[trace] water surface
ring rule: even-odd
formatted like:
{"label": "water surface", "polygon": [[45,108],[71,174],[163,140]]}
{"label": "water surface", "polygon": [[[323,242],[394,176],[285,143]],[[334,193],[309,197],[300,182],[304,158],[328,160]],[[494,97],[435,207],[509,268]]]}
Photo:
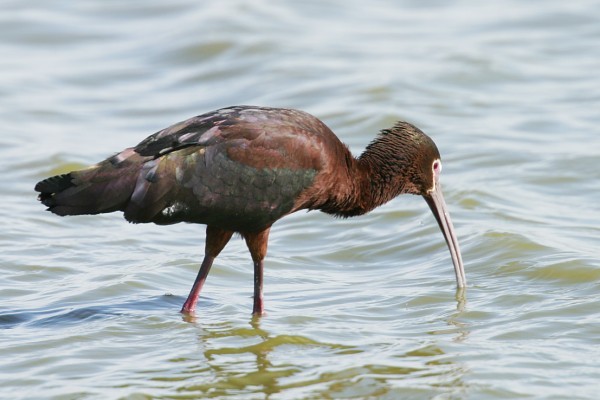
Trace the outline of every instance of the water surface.
{"label": "water surface", "polygon": [[[497,2],[373,1],[367,6],[355,2],[179,1],[89,2],[5,1],[0,16],[0,181],[2,191],[0,255],[0,398],[100,399],[185,398],[293,399],[350,398],[596,399],[600,375],[600,185],[600,113],[600,7],[596,1]],[[299,213],[277,223],[272,231],[265,275],[267,317],[251,319],[252,265],[243,241],[233,239],[213,266],[194,320],[178,313],[196,274],[203,254],[204,227],[184,224],[166,227],[127,224],[119,215],[60,218],[43,211],[31,189],[40,178],[92,164],[175,122],[221,107],[238,103],[303,108],[323,119],[357,155],[378,131],[404,118],[433,136],[444,158],[443,187],[463,251],[469,285],[457,294],[449,253],[423,199],[405,195],[365,216],[347,220],[333,219],[321,213]]]}

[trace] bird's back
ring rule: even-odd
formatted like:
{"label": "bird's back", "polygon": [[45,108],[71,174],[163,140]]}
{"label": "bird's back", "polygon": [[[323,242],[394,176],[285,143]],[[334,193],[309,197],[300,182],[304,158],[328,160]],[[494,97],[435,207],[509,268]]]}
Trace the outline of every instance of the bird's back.
{"label": "bird's back", "polygon": [[125,218],[132,222],[153,222],[161,224],[188,222],[208,224],[235,231],[260,231],[296,208],[299,196],[312,186],[319,175],[328,170],[336,152],[348,151],[322,122],[309,114],[297,110],[238,106],[222,109],[195,117],[169,127],[150,136],[134,147],[125,150],[92,167],[42,181],[35,188],[41,192],[40,199],[54,212],[61,215],[90,214],[120,210],[124,211]]}

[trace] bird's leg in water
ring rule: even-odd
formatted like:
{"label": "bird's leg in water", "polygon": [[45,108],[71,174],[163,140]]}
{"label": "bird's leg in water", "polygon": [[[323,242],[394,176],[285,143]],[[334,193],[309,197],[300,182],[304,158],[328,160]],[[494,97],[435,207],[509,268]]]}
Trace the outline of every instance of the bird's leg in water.
{"label": "bird's leg in water", "polygon": [[254,263],[254,290],[253,315],[263,315],[264,313],[263,283],[263,260],[258,261]]}
{"label": "bird's leg in water", "polygon": [[204,258],[197,276],[190,292],[190,293],[181,310],[182,313],[190,314],[194,312],[198,301],[200,292],[208,274],[215,258],[206,254]]}
{"label": "bird's leg in water", "polygon": [[214,260],[226,245],[234,232],[224,230],[207,225],[206,234],[205,256],[200,268],[199,272],[193,285],[189,295],[182,308],[181,313],[194,313],[200,292],[209,272]]}
{"label": "bird's leg in water", "polygon": [[245,233],[243,234],[252,257],[254,265],[254,292],[253,315],[264,315],[263,284],[263,261],[266,255],[268,239],[270,228],[268,228],[260,232],[254,233]]}

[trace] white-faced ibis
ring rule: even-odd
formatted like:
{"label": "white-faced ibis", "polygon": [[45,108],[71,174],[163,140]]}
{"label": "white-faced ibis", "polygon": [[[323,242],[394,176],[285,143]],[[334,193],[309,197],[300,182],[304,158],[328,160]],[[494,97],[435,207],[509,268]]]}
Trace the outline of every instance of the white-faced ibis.
{"label": "white-faced ibis", "polygon": [[204,259],[190,293],[182,308],[183,313],[194,313],[200,292],[213,262],[235,232],[240,233],[246,242],[254,264],[254,314],[263,314],[263,266],[271,225],[282,217],[302,209],[317,210],[340,217],[350,217],[364,214],[401,194],[412,194],[424,196],[443,233],[451,254],[458,287],[466,286],[465,274],[458,243],[442,194],[439,179],[442,166],[438,149],[432,140],[414,125],[400,121],[391,128],[382,131],[358,158],[354,158],[349,150],[323,122],[311,115],[298,110],[244,106],[235,106],[207,113],[173,125],[150,136],[138,144],[88,168],[44,179],[35,186],[39,199],[51,212],[63,216],[123,211],[126,220],[135,223],[171,224],[181,222],[207,224]]}

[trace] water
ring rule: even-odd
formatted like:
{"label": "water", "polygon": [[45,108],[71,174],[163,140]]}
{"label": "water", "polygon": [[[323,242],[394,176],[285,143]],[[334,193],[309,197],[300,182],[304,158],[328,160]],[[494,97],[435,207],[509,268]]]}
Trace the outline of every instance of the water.
{"label": "water", "polygon": [[[0,165],[1,209],[0,397],[70,399],[297,398],[472,399],[596,399],[600,376],[600,185],[600,113],[600,7],[597,1],[494,2],[388,1],[357,2],[177,1],[116,2],[16,1],[4,1],[0,18]],[[203,251],[204,227],[189,225],[163,227],[127,224],[119,215],[60,218],[43,211],[31,189],[38,179],[94,163],[170,124],[233,103],[301,108],[320,117],[358,154],[377,132],[401,118],[415,123],[434,138],[444,158],[443,187],[463,251],[469,285],[465,293],[457,293],[448,249],[423,199],[405,195],[363,217],[339,221],[319,213],[298,213],[273,227],[265,274],[267,317],[251,319],[252,267],[243,240],[233,240],[217,260],[205,287],[195,320],[178,313],[199,267]]]}

